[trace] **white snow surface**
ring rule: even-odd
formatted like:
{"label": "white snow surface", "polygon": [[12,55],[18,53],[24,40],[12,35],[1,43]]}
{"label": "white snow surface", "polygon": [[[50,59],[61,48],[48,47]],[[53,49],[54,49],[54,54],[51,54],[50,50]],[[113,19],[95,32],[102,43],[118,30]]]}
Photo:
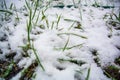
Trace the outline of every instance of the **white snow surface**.
{"label": "white snow surface", "polygon": [[[45,21],[40,21],[42,16],[42,10],[41,10],[39,18],[37,25],[34,25],[30,34],[31,36],[32,42],[31,42],[36,50],[38,56],[41,62],[45,69],[43,72],[39,65],[35,70],[35,72],[36,76],[34,80],[85,80],[86,77],[88,72],[88,68],[92,68],[91,69],[89,80],[112,80],[105,75],[103,73],[102,67],[104,67],[113,63],[116,58],[120,56],[120,50],[116,47],[120,47],[120,31],[113,28],[112,32],[106,24],[106,21],[109,20],[108,18],[104,19],[103,18],[107,13],[111,13],[112,9],[97,8],[90,6],[94,1],[95,0],[85,0],[89,6],[82,6],[82,21],[80,18],[80,13],[78,8],[70,7],[72,8],[63,7],[65,8],[55,8],[51,7],[46,10],[44,14],[46,15],[49,25],[49,30]],[[26,25],[27,25],[28,16],[24,16],[27,12],[24,8],[24,4],[26,7],[25,0],[5,0],[7,4],[8,8],[12,2],[16,7],[16,11],[13,11],[13,15],[11,17],[11,21],[8,22],[2,21],[0,23],[3,27],[0,27],[0,38],[3,38],[4,34],[6,34],[7,38],[5,41],[0,41],[0,49],[3,53],[4,54],[0,54],[0,59],[4,59],[6,54],[9,54],[10,51],[16,52],[17,54],[14,58],[16,61],[18,57],[23,59],[17,64],[21,67],[27,68],[36,58],[33,52],[34,51],[29,50],[28,52],[30,57],[24,58],[21,57],[21,56],[23,52],[21,46],[25,46],[27,43],[27,29]],[[68,61],[59,62],[58,59],[72,59],[79,60],[84,62],[86,63],[80,66],[74,63],[72,63]],[[76,22],[70,30],[69,31],[70,26],[75,22],[71,21],[67,21],[64,19],[69,19],[79,21],[82,26],[83,30],[75,28],[78,24]],[[71,47],[76,45],[83,44],[82,46],[73,47],[73,48],[66,50],[66,48],[63,52],[63,49],[68,40],[68,44],[67,47]],[[106,5],[108,4],[113,5],[112,2],[106,2],[109,0],[98,0],[98,2],[102,2],[99,4]],[[72,0],[61,0],[65,5],[72,4]],[[99,62],[101,65],[101,67],[97,66],[97,65],[94,60],[94,56],[95,57],[99,58]],[[56,23],[57,19],[57,15],[61,17],[60,21],[58,25],[58,29],[56,29],[57,25]],[[10,80],[19,80],[20,74],[20,73],[14,77]],[[20,19],[16,26],[14,25],[16,22],[16,18],[17,14]],[[97,56],[92,55],[92,50],[97,50]],[[44,29],[39,28],[40,25],[45,25]],[[37,10],[35,18],[37,18],[39,11]],[[81,37],[77,35],[81,35],[87,37],[87,39]],[[53,29],[51,29],[52,23],[54,20],[54,24]],[[78,70],[82,71],[82,75],[81,73],[77,73],[76,70]],[[111,39],[107,36],[111,34],[113,34],[112,35]],[[64,34],[65,33],[70,33],[70,35]],[[53,5],[56,5],[55,2],[54,0]],[[83,0],[82,4],[84,5],[85,3]],[[71,33],[76,34],[78,34],[76,35],[71,35],[73,34]],[[58,69],[58,68],[62,68],[63,70]],[[11,49],[7,48],[10,47]],[[34,22],[36,21],[35,19]]]}

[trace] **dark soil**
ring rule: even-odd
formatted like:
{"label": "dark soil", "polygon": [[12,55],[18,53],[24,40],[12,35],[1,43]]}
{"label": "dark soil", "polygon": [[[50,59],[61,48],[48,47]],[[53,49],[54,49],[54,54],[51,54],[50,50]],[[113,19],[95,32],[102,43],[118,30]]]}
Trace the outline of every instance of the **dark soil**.
{"label": "dark soil", "polygon": [[24,70],[21,77],[20,76],[20,80],[32,80],[31,77],[33,77],[33,72],[34,74],[35,69],[38,65],[37,61],[33,63],[26,69],[24,69]]}
{"label": "dark soil", "polygon": [[105,68],[104,69],[104,73],[106,76],[115,80],[120,80],[120,69],[117,68],[117,67],[110,65],[112,66],[109,66]]}
{"label": "dark soil", "polygon": [[6,79],[4,80],[9,80],[22,70],[22,68],[21,68],[16,64],[18,63],[6,61],[4,60],[0,60],[0,77]]}
{"label": "dark soil", "polygon": [[115,58],[115,63],[120,66],[120,55],[116,60]]}

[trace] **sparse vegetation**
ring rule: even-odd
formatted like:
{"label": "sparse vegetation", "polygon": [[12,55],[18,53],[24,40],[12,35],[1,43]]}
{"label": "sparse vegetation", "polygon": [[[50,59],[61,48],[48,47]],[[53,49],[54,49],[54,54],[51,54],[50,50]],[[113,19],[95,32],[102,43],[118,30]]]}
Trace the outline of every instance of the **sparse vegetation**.
{"label": "sparse vegetation", "polygon": [[[57,0],[18,0],[7,2],[6,0],[2,0],[0,3],[0,80],[12,80],[13,78],[21,80],[33,80],[44,79],[57,80],[62,77],[66,79],[70,79],[79,80],[91,80],[93,75],[93,70],[91,73],[92,68],[97,68],[102,71],[100,75],[99,79],[103,79],[120,80],[120,57],[115,57],[119,52],[119,44],[116,44],[119,37],[120,23],[120,10],[117,14],[114,10],[118,10],[115,5],[111,5],[107,2],[106,6],[102,1],[96,0],[91,1],[85,0],[69,0],[65,1]],[[91,68],[92,63],[93,64],[98,65]],[[107,55],[104,60],[103,54]],[[115,65],[105,65],[110,63]],[[75,71],[73,75],[71,72],[73,71]],[[68,70],[72,70],[69,73]],[[95,76],[100,74],[94,74]],[[63,76],[67,73],[68,75]],[[109,61],[104,61],[107,59]],[[72,78],[69,78],[69,74],[70,76]],[[114,60],[109,59],[113,58]],[[111,13],[111,9],[113,9],[112,11]],[[106,20],[106,25],[105,23]]]}

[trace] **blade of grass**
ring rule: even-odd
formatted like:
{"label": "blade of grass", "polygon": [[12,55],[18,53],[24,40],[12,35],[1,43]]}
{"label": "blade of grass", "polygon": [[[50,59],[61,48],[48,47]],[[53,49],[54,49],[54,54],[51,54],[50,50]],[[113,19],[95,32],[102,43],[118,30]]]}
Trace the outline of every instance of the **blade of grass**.
{"label": "blade of grass", "polygon": [[54,25],[54,20],[52,23],[51,29],[53,29]]}
{"label": "blade of grass", "polygon": [[79,65],[80,66],[84,64],[85,64],[85,62],[81,60],[73,59],[65,59],[61,58],[57,60],[60,62],[66,61]]}
{"label": "blade of grass", "polygon": [[69,36],[66,43],[64,46],[62,51],[66,51],[65,50],[69,42]]}
{"label": "blade of grass", "polygon": [[46,17],[44,13],[44,11],[42,11],[42,17],[41,21],[45,19]]}
{"label": "blade of grass", "polygon": [[49,23],[47,18],[45,18],[45,23],[46,21],[47,28],[49,28]]}
{"label": "blade of grass", "polygon": [[118,20],[120,23],[120,12],[118,17],[115,13],[112,14],[115,16],[116,20]]}
{"label": "blade of grass", "polygon": [[58,25],[60,21],[61,17],[61,13],[58,17],[57,22],[57,28],[55,29],[58,29]]}
{"label": "blade of grass", "polygon": [[32,48],[36,58],[38,63],[42,69],[44,71],[45,71],[44,67],[42,66],[44,65],[42,65],[40,60],[34,47],[34,45],[32,45]]}
{"label": "blade of grass", "polygon": [[0,10],[0,12],[4,12],[8,13],[12,15],[13,13],[11,11],[7,10]]}
{"label": "blade of grass", "polygon": [[116,79],[112,77],[109,73],[104,70],[104,72],[107,76],[113,80],[117,80]]}
{"label": "blade of grass", "polygon": [[8,66],[8,67],[5,71],[3,76],[2,77],[4,78],[8,76],[12,70],[12,68],[14,64],[13,60]]}
{"label": "blade of grass", "polygon": [[67,49],[70,49],[81,46],[85,43],[83,43],[81,44],[76,45],[69,47],[65,48]]}
{"label": "blade of grass", "polygon": [[11,10],[13,8],[13,4],[12,2],[9,8]]}
{"label": "blade of grass", "polygon": [[67,29],[70,30],[76,22],[71,23],[73,24]]}
{"label": "blade of grass", "polygon": [[[78,46],[82,47],[84,43],[76,45],[70,47],[66,47],[66,50],[73,49],[71,48],[80,47]],[[55,48],[55,50],[61,50],[62,49],[63,51],[63,48]]]}
{"label": "blade of grass", "polygon": [[32,10],[31,9],[27,1],[25,0],[26,5],[28,9],[28,10]]}
{"label": "blade of grass", "polygon": [[30,8],[29,16],[29,20],[27,24],[27,26],[28,38],[29,45],[31,46],[30,39],[30,34],[32,27],[32,10]]}
{"label": "blade of grass", "polygon": [[35,3],[35,9],[33,13],[32,19],[34,19],[37,9],[39,1],[40,0],[37,0]]}
{"label": "blade of grass", "polygon": [[74,22],[78,22],[80,21],[69,19],[64,19],[65,21]]}
{"label": "blade of grass", "polygon": [[6,10],[7,8],[6,1],[4,0],[4,4]]}
{"label": "blade of grass", "polygon": [[59,33],[56,35],[74,35],[82,38],[87,39],[87,37],[80,35],[73,33]]}
{"label": "blade of grass", "polygon": [[85,80],[89,80],[91,68],[89,68],[88,71],[87,76]]}
{"label": "blade of grass", "polygon": [[40,11],[39,11],[35,24],[36,26],[39,19]]}

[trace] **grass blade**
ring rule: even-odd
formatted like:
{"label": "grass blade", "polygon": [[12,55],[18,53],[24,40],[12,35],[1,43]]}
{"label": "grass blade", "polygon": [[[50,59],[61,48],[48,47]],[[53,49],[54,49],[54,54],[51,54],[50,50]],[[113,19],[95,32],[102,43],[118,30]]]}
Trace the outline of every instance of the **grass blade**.
{"label": "grass blade", "polygon": [[54,20],[52,23],[51,29],[53,29],[54,25]]}
{"label": "grass blade", "polygon": [[87,39],[87,37],[80,35],[73,33],[58,33],[58,35],[72,35],[77,36],[81,38]]}
{"label": "grass blade", "polygon": [[67,41],[63,48],[63,52],[65,50],[67,46],[69,41],[69,37],[68,37]]}
{"label": "grass blade", "polygon": [[38,21],[40,13],[40,11],[39,11],[35,24],[36,25]]}
{"label": "grass blade", "polygon": [[11,11],[7,10],[0,10],[0,12],[4,12],[8,13],[12,15],[13,13]]}
{"label": "grass blade", "polygon": [[35,9],[33,13],[32,19],[34,19],[37,9],[39,1],[40,0],[37,0],[35,3]]}
{"label": "grass blade", "polygon": [[77,47],[82,46],[84,43],[76,45],[69,47],[67,47],[67,49],[71,49]]}
{"label": "grass blade", "polygon": [[35,49],[33,45],[32,44],[32,48],[36,58],[38,63],[44,72],[45,70],[42,64],[41,63],[40,59],[39,58]]}
{"label": "grass blade", "polygon": [[74,22],[79,22],[76,20],[68,19],[64,19],[65,21]]}
{"label": "grass blade", "polygon": [[72,22],[74,23],[67,29],[70,30],[76,22]]}
{"label": "grass blade", "polygon": [[57,24],[57,28],[55,29],[58,29],[58,25],[60,21],[61,17],[61,15],[58,16]]}
{"label": "grass blade", "polygon": [[27,1],[25,0],[27,8],[30,10],[31,10],[31,9]]}
{"label": "grass blade", "polygon": [[4,4],[6,10],[7,8],[6,1],[4,0]]}
{"label": "grass blade", "polygon": [[90,74],[91,69],[89,67],[88,71],[87,76],[85,80],[89,80]]}

